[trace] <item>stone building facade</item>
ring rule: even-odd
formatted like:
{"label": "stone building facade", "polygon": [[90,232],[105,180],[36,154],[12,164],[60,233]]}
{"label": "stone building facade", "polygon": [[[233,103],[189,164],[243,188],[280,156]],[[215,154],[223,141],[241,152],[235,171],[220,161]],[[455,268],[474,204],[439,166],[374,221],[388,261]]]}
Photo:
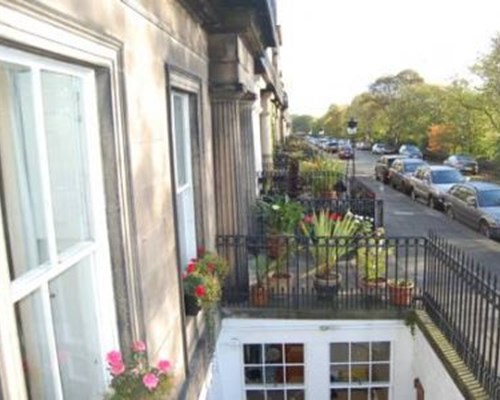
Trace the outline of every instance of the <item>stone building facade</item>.
{"label": "stone building facade", "polygon": [[202,0],[46,0],[36,1],[0,0],[0,261],[0,399],[101,399],[108,380],[103,354],[112,349],[125,349],[137,338],[147,342],[150,359],[169,358],[173,363],[176,380],[175,397],[197,398],[204,377],[199,375],[203,320],[184,316],[181,277],[183,268],[199,247],[213,248],[217,233],[245,233],[248,229],[248,212],[256,195],[255,173],[271,156],[274,143],[287,135],[286,97],[280,79],[278,59],[280,40],[274,1]]}

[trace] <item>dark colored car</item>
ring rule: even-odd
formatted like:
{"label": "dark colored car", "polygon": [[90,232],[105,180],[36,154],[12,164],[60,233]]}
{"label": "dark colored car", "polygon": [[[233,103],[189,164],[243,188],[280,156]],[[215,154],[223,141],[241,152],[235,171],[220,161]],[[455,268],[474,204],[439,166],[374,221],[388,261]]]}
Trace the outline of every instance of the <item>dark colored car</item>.
{"label": "dark colored car", "polygon": [[384,183],[388,183],[388,177],[389,169],[394,161],[403,157],[399,155],[384,155],[377,160],[375,166],[375,179],[383,182]]}
{"label": "dark colored car", "polygon": [[422,159],[423,157],[421,150],[416,146],[411,144],[404,144],[400,146],[398,153],[409,158],[418,158]]}
{"label": "dark colored car", "polygon": [[337,141],[335,140],[330,140],[324,144],[324,150],[331,153],[336,153],[339,149],[339,145]]}
{"label": "dark colored car", "polygon": [[457,169],[461,172],[466,173],[478,174],[479,170],[478,163],[475,159],[468,155],[460,154],[455,155],[451,155],[442,163],[444,164]]}
{"label": "dark colored car", "polygon": [[444,200],[444,204],[447,215],[452,219],[456,219],[473,228],[478,230],[487,237],[500,239],[500,185],[487,182],[472,181],[453,185],[450,189]]}
{"label": "dark colored car", "polygon": [[411,189],[411,178],[416,170],[420,167],[427,164],[426,162],[420,159],[408,158],[401,158],[394,161],[389,169],[388,176],[388,180],[392,187],[396,189],[400,190],[405,193],[410,193]]}
{"label": "dark colored car", "polygon": [[352,159],[354,154],[352,147],[349,145],[344,145],[340,147],[338,153],[338,157],[341,159]]}
{"label": "dark colored car", "polygon": [[428,165],[419,167],[411,179],[411,185],[410,192],[412,199],[416,200],[418,198],[424,199],[429,206],[436,209],[444,208],[444,199],[448,191],[454,184],[466,182],[466,178],[458,171],[451,167],[439,165]]}

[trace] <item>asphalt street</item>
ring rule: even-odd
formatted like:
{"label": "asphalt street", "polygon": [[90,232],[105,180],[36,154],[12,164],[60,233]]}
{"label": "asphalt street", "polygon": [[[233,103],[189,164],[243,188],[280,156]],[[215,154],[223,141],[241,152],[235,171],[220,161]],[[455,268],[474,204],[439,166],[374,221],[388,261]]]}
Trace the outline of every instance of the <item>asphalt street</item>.
{"label": "asphalt street", "polygon": [[356,150],[356,175],[377,194],[377,198],[384,200],[384,223],[387,236],[427,236],[430,231],[434,231],[438,235],[446,239],[451,243],[464,251],[482,265],[486,270],[496,274],[500,274],[500,243],[486,238],[468,227],[448,218],[444,213],[430,208],[423,203],[412,201],[410,197],[394,189],[375,180],[374,175],[375,160],[379,157],[367,151]]}

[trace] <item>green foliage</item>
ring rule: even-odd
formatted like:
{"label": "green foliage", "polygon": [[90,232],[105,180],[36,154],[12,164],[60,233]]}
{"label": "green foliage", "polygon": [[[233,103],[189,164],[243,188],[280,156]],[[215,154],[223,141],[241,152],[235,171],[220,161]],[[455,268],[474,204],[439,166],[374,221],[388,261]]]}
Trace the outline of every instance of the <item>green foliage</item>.
{"label": "green foliage", "polygon": [[315,118],[309,115],[293,115],[291,116],[292,122],[292,131],[293,133],[297,133],[301,132],[306,133],[311,131],[313,126],[314,119]]}
{"label": "green foliage", "polygon": [[373,236],[363,238],[358,241],[357,258],[359,268],[363,273],[364,278],[368,281],[374,281],[385,276],[387,268],[387,264],[388,256],[393,253],[393,248],[387,246],[385,240],[383,228],[378,228]]}
{"label": "green foliage", "polygon": [[269,233],[276,234],[292,234],[302,218],[304,211],[303,206],[299,203],[290,199],[288,196],[276,195],[257,200],[257,213],[263,220],[267,228]]}
{"label": "green foliage", "polygon": [[317,157],[310,161],[302,161],[299,167],[300,175],[302,180],[310,185],[313,196],[317,197],[321,197],[325,192],[333,190],[334,185],[342,178],[345,166],[341,161],[327,157]]}

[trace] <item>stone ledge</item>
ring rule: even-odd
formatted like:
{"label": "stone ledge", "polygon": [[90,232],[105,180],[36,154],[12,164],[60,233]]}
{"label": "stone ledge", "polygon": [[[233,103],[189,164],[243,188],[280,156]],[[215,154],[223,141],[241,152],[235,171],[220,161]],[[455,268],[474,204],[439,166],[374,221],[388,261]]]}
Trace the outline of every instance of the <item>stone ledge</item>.
{"label": "stone ledge", "polygon": [[444,335],[434,323],[425,311],[420,310],[415,312],[416,316],[416,324],[419,328],[435,352],[442,362],[450,376],[453,380],[466,399],[484,400],[488,400],[489,397],[467,366],[460,358],[456,351]]}

